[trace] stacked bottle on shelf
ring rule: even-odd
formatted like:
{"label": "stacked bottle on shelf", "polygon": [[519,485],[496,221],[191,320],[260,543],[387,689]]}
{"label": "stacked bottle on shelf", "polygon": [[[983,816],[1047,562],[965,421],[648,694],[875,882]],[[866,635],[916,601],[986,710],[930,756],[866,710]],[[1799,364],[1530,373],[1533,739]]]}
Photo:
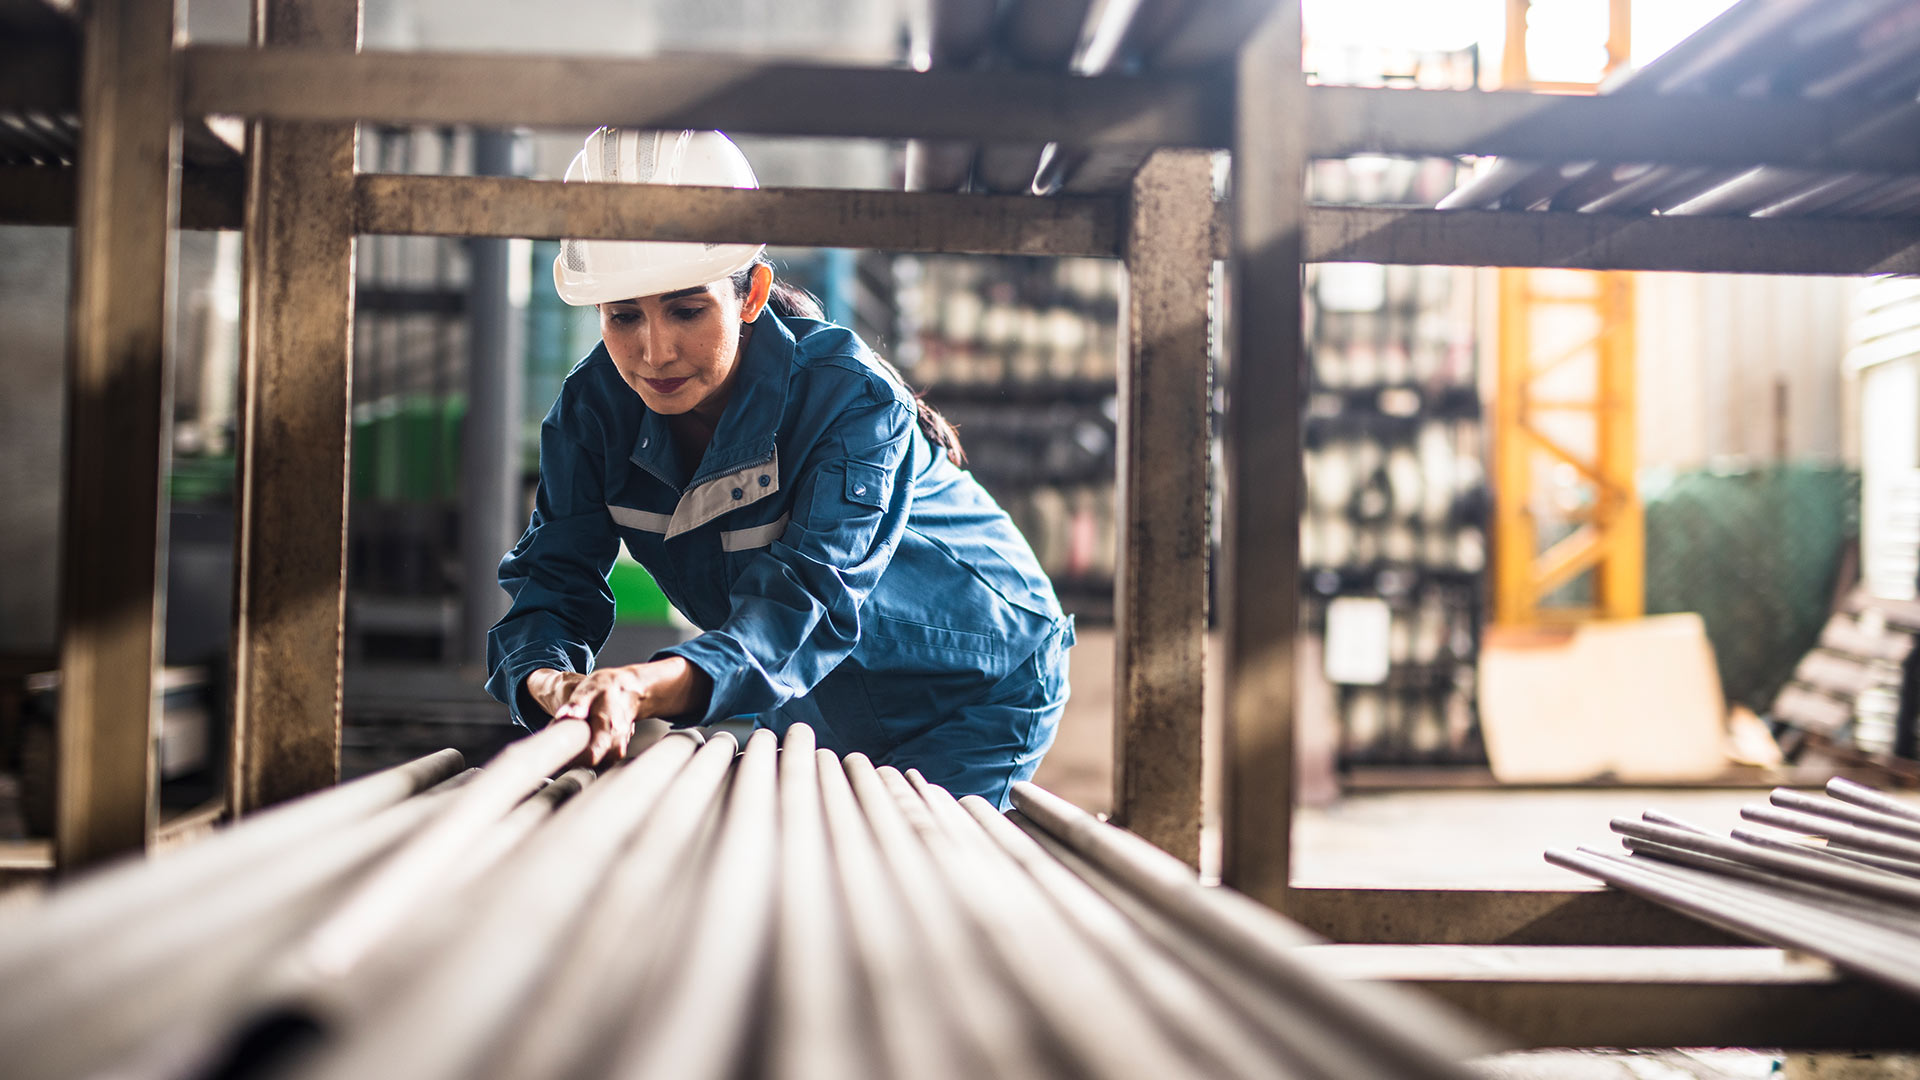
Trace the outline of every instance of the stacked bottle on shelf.
{"label": "stacked bottle on shelf", "polygon": [[[1303,619],[1307,631],[1324,635],[1327,673],[1335,688],[1344,764],[1476,763],[1485,760],[1474,709],[1474,681],[1488,551],[1484,426],[1475,360],[1473,271],[1455,268],[1323,263],[1307,271],[1307,313],[1311,374],[1304,429],[1307,488],[1301,526]],[[1309,180],[1317,202],[1427,204],[1453,186],[1456,166],[1447,161],[1356,160],[1316,162]]]}
{"label": "stacked bottle on shelf", "polygon": [[911,382],[959,428],[973,472],[1021,527],[1069,610],[1092,622],[1110,618],[1115,554],[1115,392],[1120,268],[1111,260],[998,257],[902,257],[894,262],[901,321],[894,357]]}

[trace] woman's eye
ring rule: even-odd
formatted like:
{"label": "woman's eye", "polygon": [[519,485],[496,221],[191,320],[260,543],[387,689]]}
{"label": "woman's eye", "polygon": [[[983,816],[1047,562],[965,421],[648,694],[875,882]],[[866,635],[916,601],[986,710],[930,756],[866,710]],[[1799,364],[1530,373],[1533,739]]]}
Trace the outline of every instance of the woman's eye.
{"label": "woman's eye", "polygon": [[704,306],[692,306],[688,307],[679,307],[672,310],[673,317],[679,321],[688,322],[694,321],[703,315],[705,310]]}
{"label": "woman's eye", "polygon": [[638,321],[639,316],[631,312],[614,312],[607,315],[608,321],[615,325],[626,326]]}

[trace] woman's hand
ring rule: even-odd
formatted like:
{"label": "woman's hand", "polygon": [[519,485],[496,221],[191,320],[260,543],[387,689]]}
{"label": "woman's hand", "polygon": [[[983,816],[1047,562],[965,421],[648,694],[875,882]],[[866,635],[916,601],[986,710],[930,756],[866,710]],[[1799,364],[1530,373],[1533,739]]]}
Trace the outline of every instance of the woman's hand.
{"label": "woman's hand", "polygon": [[578,673],[547,668],[540,668],[529,674],[524,682],[525,691],[537,706],[551,717],[555,716],[563,705],[570,699],[576,687],[586,677]]}
{"label": "woman's hand", "polygon": [[[704,709],[711,694],[711,681],[699,667],[680,657],[669,657],[662,660],[601,669],[587,676],[573,676],[565,701],[549,711],[554,720],[579,719],[587,722],[590,729],[587,757],[598,765],[612,750],[616,756],[624,756],[637,719],[672,717]],[[534,677],[528,678],[529,692],[534,693]]]}

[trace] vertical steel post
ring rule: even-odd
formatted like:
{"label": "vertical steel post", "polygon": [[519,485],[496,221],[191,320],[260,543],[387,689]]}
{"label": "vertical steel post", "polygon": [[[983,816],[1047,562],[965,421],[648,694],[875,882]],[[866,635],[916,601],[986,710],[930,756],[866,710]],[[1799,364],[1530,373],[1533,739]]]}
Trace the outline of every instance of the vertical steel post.
{"label": "vertical steel post", "polygon": [[[333,783],[338,774],[353,295],[355,125],[256,121],[251,128],[248,166],[235,595],[235,684],[231,798],[236,812],[249,812]],[[268,45],[357,49],[360,33],[359,0],[256,0],[254,39]]]}
{"label": "vertical steel post", "polygon": [[1209,308],[1213,205],[1211,153],[1161,150],[1148,159],[1132,180],[1125,244],[1128,349],[1119,366],[1119,559],[1115,585],[1116,637],[1116,700],[1113,803],[1116,821],[1192,866],[1198,866],[1201,813],[1201,743],[1204,700],[1208,499]]}
{"label": "vertical steel post", "polygon": [[86,6],[80,93],[80,132],[71,306],[61,608],[61,684],[58,720],[56,854],[61,868],[74,868],[145,846],[156,815],[152,735],[163,630],[166,498],[171,380],[166,340],[171,308],[171,233],[177,213],[179,143],[173,116],[176,88],[174,4],[139,0],[94,0]]}
{"label": "vertical steel post", "polygon": [[[507,611],[507,596],[497,583],[497,564],[517,539],[526,521],[520,486],[524,338],[522,314],[510,292],[512,239],[474,238],[467,241],[469,255],[468,322],[470,338],[466,412],[461,443],[462,637],[456,656],[468,662],[484,663],[486,632]],[[515,138],[507,132],[475,132],[474,171],[477,175],[512,176]]]}
{"label": "vertical steel post", "polygon": [[1234,220],[1231,328],[1234,346],[1228,358],[1225,535],[1221,587],[1226,649],[1223,742],[1223,881],[1262,902],[1284,909],[1290,874],[1290,840],[1294,787],[1294,648],[1298,613],[1299,511],[1302,483],[1301,400],[1305,360],[1301,296],[1307,101],[1301,62],[1301,0],[1281,0],[1241,49],[1237,58],[1232,180]]}

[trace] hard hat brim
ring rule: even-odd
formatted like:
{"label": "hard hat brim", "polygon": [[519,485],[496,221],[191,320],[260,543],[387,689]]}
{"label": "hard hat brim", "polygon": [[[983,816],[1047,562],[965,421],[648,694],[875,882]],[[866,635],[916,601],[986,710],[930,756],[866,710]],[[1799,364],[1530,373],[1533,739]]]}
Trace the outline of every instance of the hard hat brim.
{"label": "hard hat brim", "polygon": [[[628,267],[599,273],[568,270],[564,251],[554,259],[553,270],[556,291],[563,302],[575,306],[588,306],[643,297],[700,286],[727,278],[752,265],[764,249],[764,245],[707,245],[692,243],[630,242],[630,250],[623,252]],[[603,253],[616,242],[600,241]],[[611,261],[603,254],[599,261]]]}

